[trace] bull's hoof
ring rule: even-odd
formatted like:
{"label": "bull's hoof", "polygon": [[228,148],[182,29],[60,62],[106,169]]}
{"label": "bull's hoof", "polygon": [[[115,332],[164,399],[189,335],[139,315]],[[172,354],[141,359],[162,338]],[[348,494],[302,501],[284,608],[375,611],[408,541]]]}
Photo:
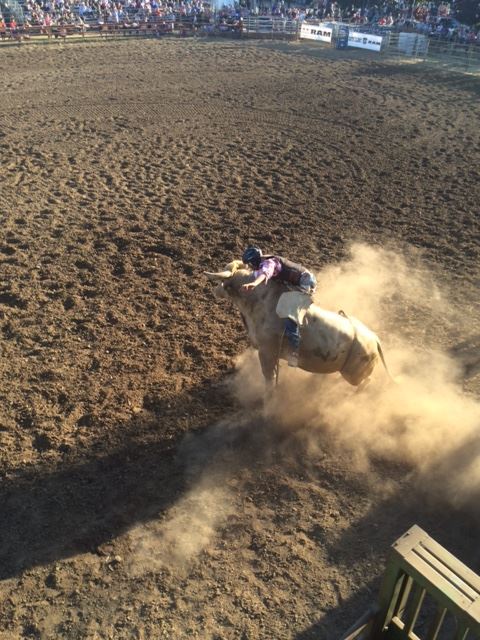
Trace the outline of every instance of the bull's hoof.
{"label": "bull's hoof", "polygon": [[359,393],[363,391],[368,386],[370,382],[370,378],[369,377],[365,379],[356,387],[355,393]]}

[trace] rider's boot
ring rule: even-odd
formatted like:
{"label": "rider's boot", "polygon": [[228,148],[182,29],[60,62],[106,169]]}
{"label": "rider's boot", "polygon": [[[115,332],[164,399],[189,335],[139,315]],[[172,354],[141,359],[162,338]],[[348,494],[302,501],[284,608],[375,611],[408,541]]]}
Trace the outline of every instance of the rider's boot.
{"label": "rider's boot", "polygon": [[298,351],[294,350],[290,351],[287,358],[287,362],[289,367],[298,367]]}
{"label": "rider's boot", "polygon": [[293,367],[297,367],[298,363],[300,340],[300,332],[297,323],[290,318],[287,318],[285,324],[285,335],[287,339],[289,348],[288,352],[287,359],[288,366]]}

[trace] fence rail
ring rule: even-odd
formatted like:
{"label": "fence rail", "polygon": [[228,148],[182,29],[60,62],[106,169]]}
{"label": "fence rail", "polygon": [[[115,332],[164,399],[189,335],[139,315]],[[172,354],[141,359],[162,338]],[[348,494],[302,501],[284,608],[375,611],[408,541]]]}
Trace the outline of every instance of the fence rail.
{"label": "fence rail", "polygon": [[298,39],[299,35],[299,21],[288,19],[272,17],[248,17],[243,20],[243,30],[246,36],[261,37],[269,36],[273,39]]}
{"label": "fence rail", "polygon": [[[372,56],[381,56],[399,60],[406,59],[425,61],[453,70],[480,73],[480,44],[471,44],[438,39],[414,32],[400,32],[383,28],[337,23],[310,23],[270,16],[247,17],[242,20],[213,17],[207,18],[188,16],[169,15],[141,21],[132,19],[116,23],[109,22],[108,18],[85,23],[45,26],[21,24],[14,30],[6,29],[0,36],[1,41],[25,42],[40,37],[50,40],[66,40],[73,36],[122,37],[126,36],[159,37],[174,34],[178,36],[208,36],[241,37],[265,39],[292,40],[308,37],[318,41],[318,45],[342,48],[358,47],[372,50]],[[4,5],[8,2],[12,10],[20,5],[14,0],[0,0]]]}
{"label": "fence rail", "polygon": [[429,54],[427,58],[428,61],[445,67],[453,70],[464,71],[475,73],[480,73],[480,46],[478,45],[456,42],[447,42],[430,38],[429,45]]}

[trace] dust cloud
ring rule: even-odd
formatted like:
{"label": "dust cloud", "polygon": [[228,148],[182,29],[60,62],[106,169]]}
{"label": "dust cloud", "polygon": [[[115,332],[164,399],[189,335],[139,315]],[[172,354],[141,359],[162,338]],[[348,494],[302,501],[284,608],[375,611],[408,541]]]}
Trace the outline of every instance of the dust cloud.
{"label": "dust cloud", "polygon": [[[360,319],[380,336],[388,367],[397,383],[390,382],[380,363],[368,387],[359,393],[337,374],[326,376],[310,375],[298,370],[294,371],[282,365],[278,390],[266,404],[265,413],[272,427],[280,426],[283,433],[287,427],[313,449],[323,447],[326,441],[347,453],[357,469],[368,472],[372,460],[379,458],[404,464],[417,479],[428,497],[447,499],[451,505],[480,504],[480,406],[478,393],[464,389],[462,363],[451,356],[451,337],[467,340],[474,321],[449,302],[449,296],[423,264],[421,256],[414,253],[408,255],[364,245],[353,245],[349,261],[329,267],[317,274],[319,285],[315,301],[326,309],[343,311]],[[261,392],[257,383],[260,373],[255,353],[248,352],[239,359],[235,388],[239,400],[247,405],[257,400]],[[470,360],[480,361],[478,350],[469,354]]]}
{"label": "dust cloud", "polygon": [[215,486],[213,478],[208,473],[189,491],[175,503],[162,519],[138,526],[128,532],[132,551],[129,570],[132,575],[139,575],[153,571],[167,570],[177,573],[188,570],[192,560],[208,546],[220,526],[234,510],[234,502],[223,482]]}
{"label": "dust cloud", "polygon": [[161,518],[129,531],[132,551],[130,569],[132,574],[163,570],[182,572],[212,541],[221,526],[236,509],[238,496],[231,491],[229,485],[245,454],[235,442],[236,434],[244,427],[253,431],[256,409],[263,404],[262,419],[270,434],[263,456],[268,457],[268,446],[275,446],[275,433],[290,434],[312,455],[326,446],[347,453],[353,468],[365,474],[373,473],[371,461],[377,459],[402,463],[424,489],[427,498],[447,500],[451,505],[480,504],[480,404],[477,393],[466,393],[462,383],[462,365],[449,354],[452,334],[464,341],[468,338],[468,319],[449,302],[449,297],[422,263],[421,256],[354,244],[349,260],[318,272],[317,304],[332,310],[341,309],[363,321],[380,336],[389,369],[397,382],[393,384],[379,363],[369,385],[359,393],[337,374],[319,376],[281,366],[279,388],[264,402],[264,387],[256,352],[248,350],[237,359],[237,370],[230,387],[242,407],[243,419],[232,415],[200,435],[190,436],[180,453],[185,463],[186,491]]}
{"label": "dust cloud", "polygon": [[183,475],[184,487],[178,498],[173,500],[170,508],[158,518],[133,528],[128,533],[131,552],[128,570],[132,576],[164,570],[180,575],[187,574],[196,558],[209,546],[223,524],[239,509],[237,485],[235,470],[243,461],[236,448],[238,436],[249,422],[238,415],[236,419],[230,417],[218,422],[202,433],[187,434],[177,452],[177,464]]}

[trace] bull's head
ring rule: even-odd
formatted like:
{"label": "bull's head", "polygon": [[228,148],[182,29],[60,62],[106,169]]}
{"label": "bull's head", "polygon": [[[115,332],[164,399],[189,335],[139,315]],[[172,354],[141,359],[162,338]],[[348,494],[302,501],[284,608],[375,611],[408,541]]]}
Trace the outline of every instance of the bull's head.
{"label": "bull's head", "polygon": [[[237,259],[228,264],[223,271],[217,272],[203,272],[210,279],[217,282],[219,286],[215,288],[215,295],[220,298],[227,297],[227,285],[236,273],[245,268],[245,266],[242,261]],[[246,272],[245,275],[249,275]]]}
{"label": "bull's head", "polygon": [[231,277],[235,274],[234,273],[244,266],[243,262],[240,260],[234,260],[227,265],[226,264],[225,270],[220,272],[203,272],[207,277],[213,280],[222,281]]}

